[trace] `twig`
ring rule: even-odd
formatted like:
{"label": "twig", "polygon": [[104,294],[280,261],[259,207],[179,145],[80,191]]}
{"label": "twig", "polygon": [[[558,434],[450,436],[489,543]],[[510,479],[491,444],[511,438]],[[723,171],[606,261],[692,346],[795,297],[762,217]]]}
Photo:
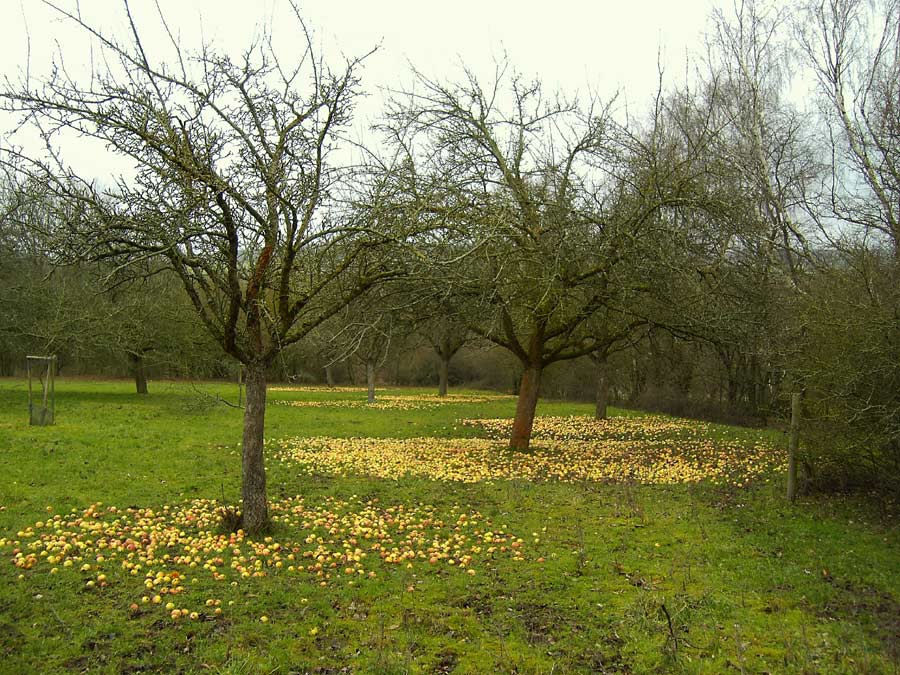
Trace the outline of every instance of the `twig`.
{"label": "twig", "polygon": [[678,647],[678,638],[675,631],[670,614],[665,604],[661,604],[661,608],[667,620],[669,634],[669,638],[674,646],[673,653],[677,653]]}
{"label": "twig", "polygon": [[190,384],[192,390],[199,396],[207,399],[211,399],[215,403],[221,403],[227,406],[238,409],[244,409],[244,406],[239,405],[232,403],[218,395],[213,396],[199,389],[193,381]]}

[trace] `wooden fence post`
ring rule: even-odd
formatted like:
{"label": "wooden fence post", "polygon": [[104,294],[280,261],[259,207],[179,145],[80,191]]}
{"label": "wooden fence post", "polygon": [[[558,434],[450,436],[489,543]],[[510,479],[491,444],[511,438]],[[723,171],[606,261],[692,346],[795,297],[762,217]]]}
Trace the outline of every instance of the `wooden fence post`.
{"label": "wooden fence post", "polygon": [[791,502],[795,500],[797,493],[797,456],[799,447],[800,427],[801,405],[801,392],[796,392],[791,394],[791,413],[788,448],[787,500]]}

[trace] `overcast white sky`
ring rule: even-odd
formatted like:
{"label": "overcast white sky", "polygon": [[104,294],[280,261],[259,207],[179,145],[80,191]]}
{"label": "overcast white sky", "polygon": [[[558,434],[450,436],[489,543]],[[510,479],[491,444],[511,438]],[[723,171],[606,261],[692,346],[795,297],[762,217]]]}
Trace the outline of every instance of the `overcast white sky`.
{"label": "overcast white sky", "polygon": [[[364,89],[374,95],[361,111],[364,118],[377,114],[380,87],[394,87],[410,79],[408,62],[435,79],[457,76],[461,62],[485,76],[493,71],[493,62],[505,53],[519,73],[540,78],[546,87],[572,93],[590,88],[606,98],[620,91],[619,101],[640,109],[656,86],[658,55],[662,56],[670,80],[682,79],[686,52],[702,50],[702,35],[715,0],[554,0],[537,3],[526,0],[457,0],[441,2],[402,0],[306,0],[297,4],[326,53],[363,54],[378,46],[378,51],[367,60],[362,76]],[[237,52],[265,25],[272,25],[277,42],[286,50],[297,37],[285,12],[287,2],[273,0],[157,0],[170,25],[185,46],[197,45],[201,39]],[[4,77],[18,78],[30,49],[32,74],[46,73],[55,49],[60,51],[73,70],[90,57],[84,37],[74,25],[54,15],[38,0],[0,0],[0,68]],[[125,27],[121,0],[80,0],[81,12],[92,22],[120,35]],[[131,0],[132,9],[145,37],[148,52],[164,53],[165,45],[153,0]],[[88,172],[107,173],[101,153],[93,149],[80,159]],[[0,118],[4,144],[26,142],[25,136],[9,139],[10,118]],[[57,0],[64,7],[75,8],[75,0]]]}

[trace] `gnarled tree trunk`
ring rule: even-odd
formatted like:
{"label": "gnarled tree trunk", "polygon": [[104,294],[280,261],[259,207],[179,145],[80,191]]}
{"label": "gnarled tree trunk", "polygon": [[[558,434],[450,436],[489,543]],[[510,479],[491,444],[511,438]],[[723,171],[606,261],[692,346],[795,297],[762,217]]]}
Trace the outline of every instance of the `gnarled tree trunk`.
{"label": "gnarled tree trunk", "polygon": [[247,532],[258,533],[265,530],[269,525],[266,489],[266,480],[264,460],[264,429],[266,402],[266,369],[264,364],[252,363],[246,366],[246,404],[244,412],[243,446],[242,457],[242,525]]}
{"label": "gnarled tree trunk", "polygon": [[136,394],[148,394],[148,388],[145,364],[143,354],[131,353],[130,352],[129,357],[132,363],[132,370],[135,378]]}
{"label": "gnarled tree trunk", "polygon": [[449,365],[451,360],[464,343],[463,341],[453,342],[449,337],[445,336],[437,342],[433,342],[432,344],[439,358],[439,370],[438,397],[447,397],[449,385]]}
{"label": "gnarled tree trunk", "polygon": [[449,367],[450,357],[440,353],[439,376],[439,380],[438,393],[439,397],[446,397],[448,393]]}
{"label": "gnarled tree trunk", "polygon": [[525,367],[521,379],[515,416],[510,443],[510,448],[515,450],[528,451],[539,392],[542,370],[542,366],[529,364]]}

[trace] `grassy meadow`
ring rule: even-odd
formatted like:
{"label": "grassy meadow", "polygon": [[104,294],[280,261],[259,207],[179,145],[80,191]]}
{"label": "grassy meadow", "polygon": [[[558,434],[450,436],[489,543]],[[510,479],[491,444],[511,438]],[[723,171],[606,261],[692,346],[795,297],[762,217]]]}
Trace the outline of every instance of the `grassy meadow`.
{"label": "grassy meadow", "polygon": [[28,427],[25,380],[0,379],[0,672],[17,673],[729,673],[900,673],[900,537],[892,511],[857,497],[806,498],[791,507],[783,501],[784,438],[779,432],[746,430],[617,410],[606,424],[591,421],[591,405],[541,401],[532,449],[526,454],[509,452],[502,442],[516,404],[512,397],[460,390],[443,403],[429,390],[379,390],[377,405],[366,406],[364,390],[271,386],[267,416],[267,470],[273,529],[254,540],[221,526],[222,507],[239,502],[241,417],[235,385],[152,382],[150,396],[134,395],[132,382],[58,379],[55,426]]}

